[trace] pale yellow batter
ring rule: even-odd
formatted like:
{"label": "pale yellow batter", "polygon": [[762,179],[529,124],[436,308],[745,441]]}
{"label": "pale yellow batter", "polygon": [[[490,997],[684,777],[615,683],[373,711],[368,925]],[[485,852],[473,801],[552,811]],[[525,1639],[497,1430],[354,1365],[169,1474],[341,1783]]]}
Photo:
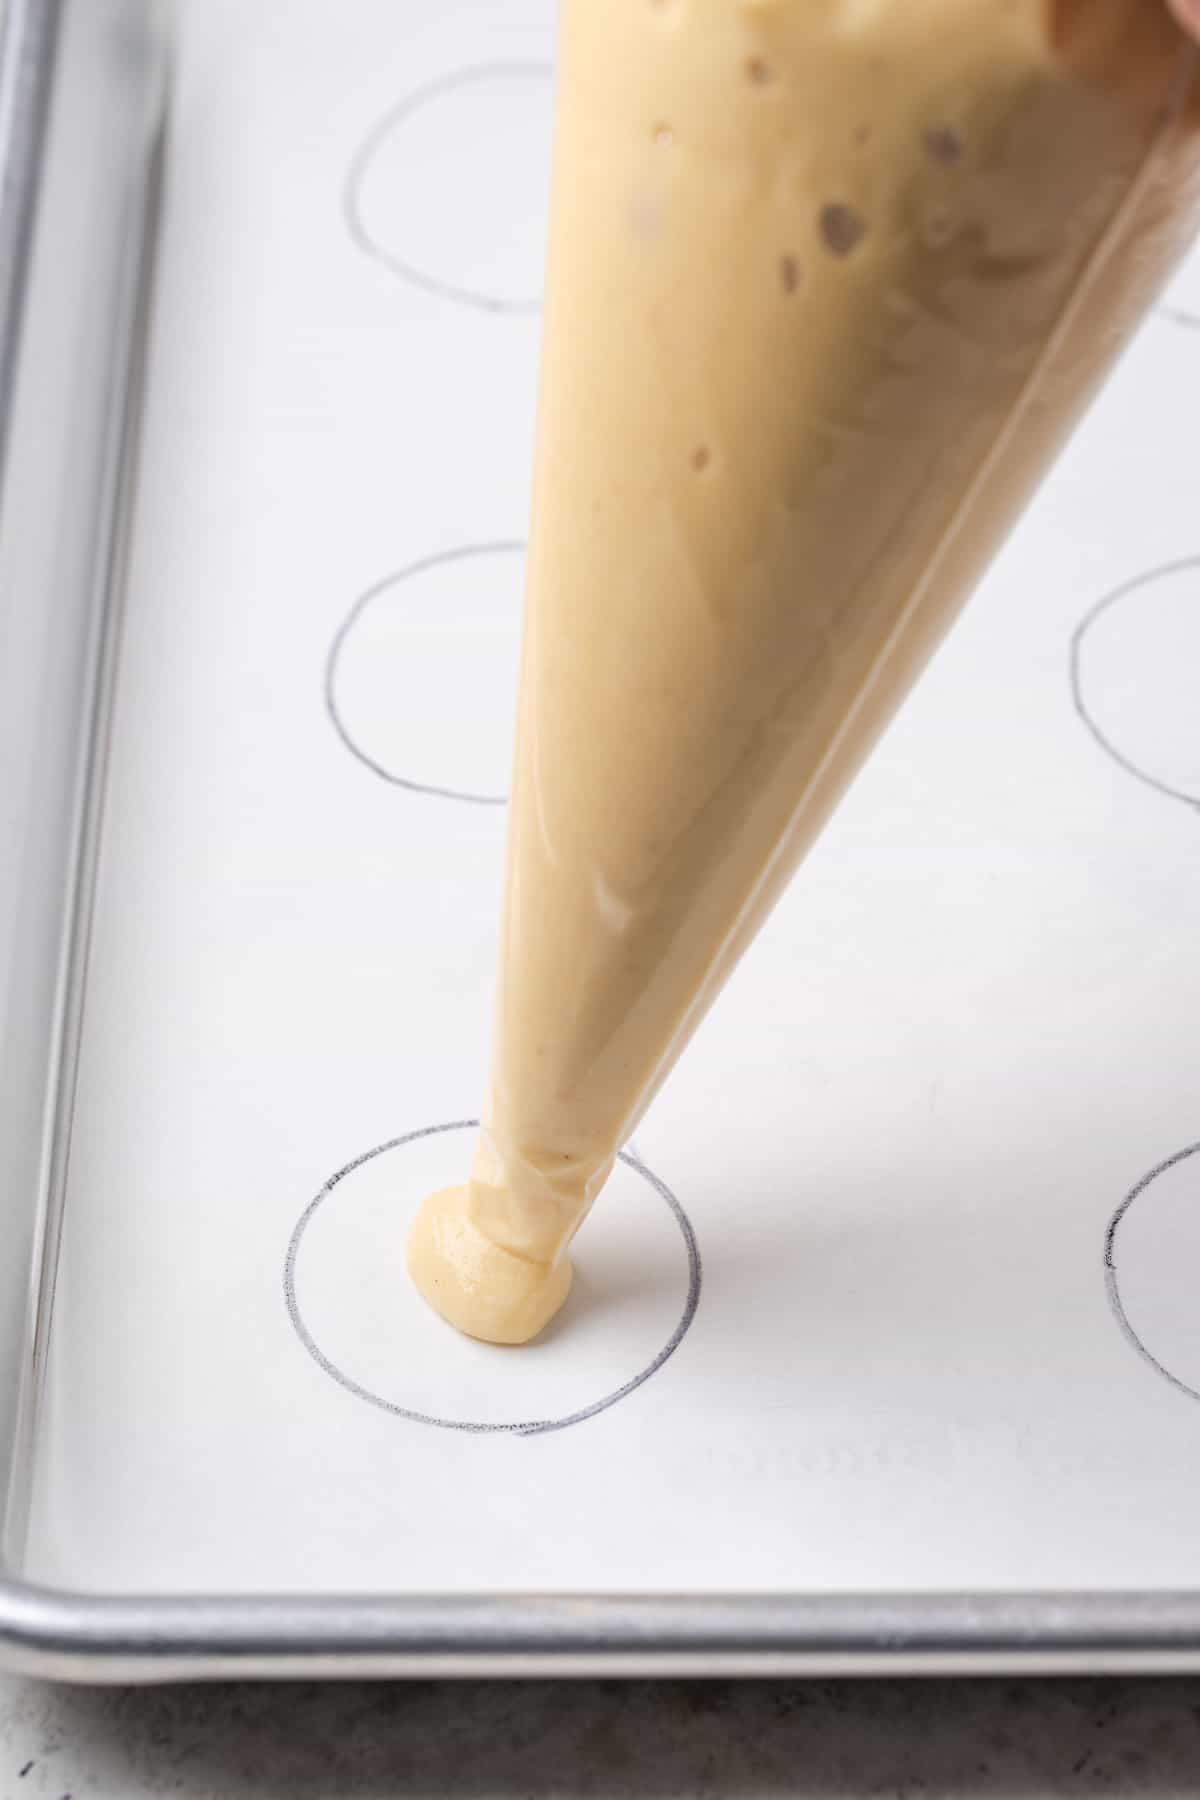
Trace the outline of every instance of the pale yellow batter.
{"label": "pale yellow batter", "polygon": [[530,1339],[564,1302],[571,1281],[567,1248],[636,1123],[1196,225],[1200,136],[1194,58],[1164,6],[1149,0],[564,0],[550,266],[521,698],[491,1091],[470,1183],[426,1200],[409,1241],[410,1272],[424,1296],[462,1331],[500,1343]]}

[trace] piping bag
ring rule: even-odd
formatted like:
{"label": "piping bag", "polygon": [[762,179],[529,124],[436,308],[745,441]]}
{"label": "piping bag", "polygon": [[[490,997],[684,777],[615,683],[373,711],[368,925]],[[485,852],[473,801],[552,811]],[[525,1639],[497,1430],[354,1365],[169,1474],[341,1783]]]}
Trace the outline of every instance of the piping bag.
{"label": "piping bag", "polygon": [[549,268],[518,726],[490,1089],[470,1179],[423,1202],[409,1240],[409,1269],[422,1295],[459,1330],[493,1342],[525,1342],[559,1309],[571,1284],[568,1247],[646,1108],[1196,230],[1200,214],[1200,61],[1160,0],[562,0]]}

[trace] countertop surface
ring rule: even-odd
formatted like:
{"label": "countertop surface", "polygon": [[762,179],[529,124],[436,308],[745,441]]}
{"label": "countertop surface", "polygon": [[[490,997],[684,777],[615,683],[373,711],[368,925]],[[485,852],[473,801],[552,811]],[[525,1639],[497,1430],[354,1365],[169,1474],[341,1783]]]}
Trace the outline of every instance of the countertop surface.
{"label": "countertop surface", "polygon": [[753,1683],[378,1684],[185,1687],[156,1690],[58,1688],[10,1676],[0,1679],[0,1800],[136,1800],[166,1794],[192,1800],[374,1800],[397,1795],[539,1800],[560,1796],[674,1797],[861,1796],[963,1800],[973,1796],[1196,1796],[1200,1791],[1200,1681]]}

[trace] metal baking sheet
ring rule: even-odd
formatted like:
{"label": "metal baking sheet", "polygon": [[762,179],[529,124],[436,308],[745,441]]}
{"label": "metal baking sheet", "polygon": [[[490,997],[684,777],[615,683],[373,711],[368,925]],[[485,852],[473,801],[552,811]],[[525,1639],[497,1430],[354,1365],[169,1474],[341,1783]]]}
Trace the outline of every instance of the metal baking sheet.
{"label": "metal baking sheet", "polygon": [[457,1341],[407,1291],[400,1247],[420,1194],[461,1170],[484,1079],[528,486],[554,45],[552,1],[186,0],[160,13],[133,0],[31,0],[6,14],[7,154],[36,204],[7,264],[4,351],[14,373],[0,522],[7,855],[0,892],[5,1018],[1,1447],[8,1476],[0,1652],[16,1663],[91,1678],[270,1673],[1200,1666],[1200,1445],[1198,1005],[1200,562],[1189,395],[1200,383],[1200,260],[1183,270],[639,1134],[579,1244],[579,1286],[561,1330],[519,1355]]}

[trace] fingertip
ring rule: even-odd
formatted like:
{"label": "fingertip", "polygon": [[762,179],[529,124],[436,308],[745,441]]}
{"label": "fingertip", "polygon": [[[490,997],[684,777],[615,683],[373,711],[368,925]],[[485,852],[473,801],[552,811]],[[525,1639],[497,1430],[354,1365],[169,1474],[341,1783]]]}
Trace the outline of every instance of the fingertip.
{"label": "fingertip", "polygon": [[1168,0],[1171,8],[1179,22],[1192,36],[1200,40],[1200,0]]}

